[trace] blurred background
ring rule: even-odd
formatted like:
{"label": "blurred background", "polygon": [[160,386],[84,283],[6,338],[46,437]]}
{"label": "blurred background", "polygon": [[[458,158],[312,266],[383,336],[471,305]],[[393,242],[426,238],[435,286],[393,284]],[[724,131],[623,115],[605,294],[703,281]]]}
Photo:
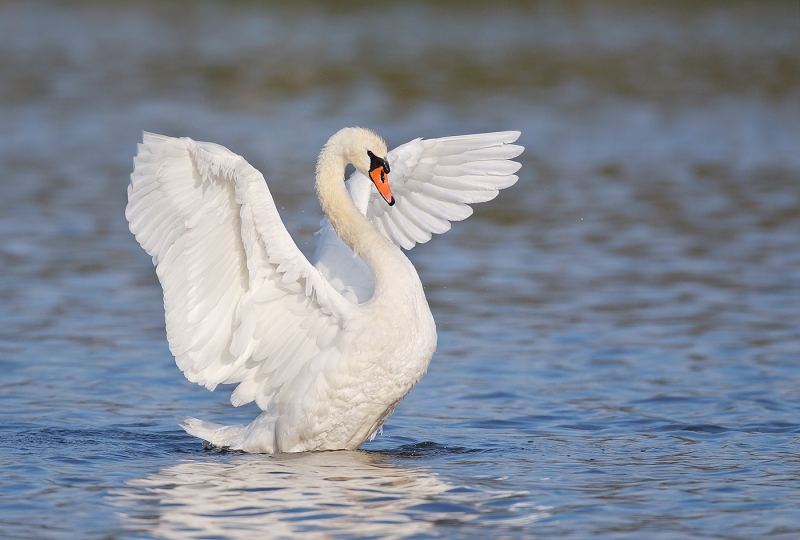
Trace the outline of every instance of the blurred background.
{"label": "blurred background", "polygon": [[[653,537],[791,537],[800,533],[800,328],[800,9],[797,2],[151,2],[2,2],[0,6],[0,454],[0,537],[166,537],[318,534],[392,537],[649,535]],[[313,190],[314,163],[329,135],[351,124],[374,128],[392,148],[409,140],[488,131],[521,130],[520,180],[446,234],[408,252],[420,274],[439,329],[439,349],[426,376],[391,417],[383,434],[359,452],[299,457],[268,457],[209,451],[179,429],[172,413],[247,423],[258,411],[231,409],[224,387],[212,394],[184,380],[166,346],[160,288],[151,261],[126,229],[126,185],[142,130],[223,144],[263,171],[289,231],[309,257],[321,215]]]}

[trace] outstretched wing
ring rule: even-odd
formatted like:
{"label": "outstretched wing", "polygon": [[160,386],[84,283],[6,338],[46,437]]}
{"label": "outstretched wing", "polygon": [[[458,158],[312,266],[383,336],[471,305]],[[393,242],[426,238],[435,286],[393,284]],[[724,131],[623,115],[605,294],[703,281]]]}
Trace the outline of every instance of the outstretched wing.
{"label": "outstretched wing", "polygon": [[389,183],[396,200],[395,206],[384,205],[376,189],[371,189],[365,213],[384,235],[404,249],[411,249],[415,244],[429,241],[433,233],[442,234],[450,229],[450,222],[463,220],[473,214],[469,204],[489,201],[498,195],[499,190],[513,185],[519,179],[514,173],[520,168],[520,164],[510,160],[521,154],[524,148],[513,144],[521,132],[507,132],[468,135],[426,140],[417,139],[404,144],[389,152],[388,159],[390,166]]}
{"label": "outstretched wing", "polygon": [[340,355],[337,340],[354,305],[342,297],[300,252],[283,224],[262,175],[239,156],[218,145],[145,133],[136,158],[128,192],[126,215],[136,239],[152,257],[164,291],[167,337],[177,363],[188,379],[213,390],[220,383],[239,383],[230,400],[236,406],[255,400],[262,409],[316,383],[315,377]]}

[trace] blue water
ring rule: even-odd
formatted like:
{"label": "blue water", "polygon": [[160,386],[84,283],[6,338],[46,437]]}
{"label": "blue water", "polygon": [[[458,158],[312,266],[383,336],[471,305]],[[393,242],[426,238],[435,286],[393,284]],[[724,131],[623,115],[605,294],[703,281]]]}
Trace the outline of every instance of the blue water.
{"label": "blue water", "polygon": [[[272,4],[83,2],[78,4],[11,2],[0,6],[0,538],[270,538],[291,537],[468,538],[800,538],[800,31],[796,3],[647,4],[591,3],[482,6],[478,4],[295,4],[291,10]],[[389,419],[382,435],[355,452],[268,456],[209,450],[178,427],[173,413],[224,422],[248,422],[258,410],[231,408],[227,387],[211,393],[183,379],[166,345],[160,288],[149,258],[135,242],[124,219],[127,177],[141,129],[221,143],[243,155],[265,174],[288,228],[308,254],[320,215],[311,184],[317,152],[333,131],[346,125],[372,126],[394,147],[413,138],[507,129],[523,131],[520,181],[447,233],[411,251],[437,322],[439,346],[428,373]]]}

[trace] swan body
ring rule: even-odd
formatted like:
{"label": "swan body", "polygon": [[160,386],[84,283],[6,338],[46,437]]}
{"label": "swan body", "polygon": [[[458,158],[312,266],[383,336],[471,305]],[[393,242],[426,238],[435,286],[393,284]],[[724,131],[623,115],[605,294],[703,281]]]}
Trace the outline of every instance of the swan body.
{"label": "swan body", "polygon": [[[437,345],[435,326],[418,274],[400,248],[409,248],[449,229],[451,221],[469,217],[472,203],[493,199],[500,189],[516,183],[518,164],[511,161],[523,148],[512,144],[520,133],[509,132],[412,141],[390,152],[378,134],[362,128],[345,128],[329,138],[317,162],[316,189],[324,215],[316,252],[311,262],[304,257],[283,225],[263,176],[241,157],[218,145],[145,133],[131,175],[126,216],[137,240],[152,257],[164,292],[167,338],[178,365],[189,380],[213,390],[219,384],[238,384],[230,399],[234,407],[255,401],[263,412],[249,426],[227,426],[188,417],[182,425],[186,431],[216,446],[261,453],[354,449],[375,435],[400,401],[423,376]],[[344,171],[349,162],[357,169],[345,184]]]}

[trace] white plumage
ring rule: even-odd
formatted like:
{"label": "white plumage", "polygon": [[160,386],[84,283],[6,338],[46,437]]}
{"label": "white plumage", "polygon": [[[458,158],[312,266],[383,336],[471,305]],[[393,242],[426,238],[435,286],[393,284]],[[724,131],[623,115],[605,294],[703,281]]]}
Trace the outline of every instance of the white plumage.
{"label": "white plumage", "polygon": [[[472,211],[468,204],[490,200],[503,188],[516,183],[519,165],[511,160],[524,150],[514,144],[518,131],[412,141],[387,153],[384,141],[368,129],[346,128],[331,137],[319,157],[316,187],[325,216],[312,263],[304,257],[285,228],[262,175],[239,156],[218,145],[145,133],[134,162],[126,214],[137,240],[152,257],[164,291],[167,337],[177,363],[188,379],[212,390],[219,384],[238,383],[230,401],[236,406],[255,401],[264,412],[248,426],[226,426],[187,418],[183,428],[214,445],[252,452],[287,452],[357,448],[376,431],[424,373],[436,346],[435,326],[416,272],[399,247],[408,249],[450,229],[450,222],[468,217]],[[381,163],[389,163],[388,185],[394,196],[391,207],[369,178],[377,178],[368,151]],[[349,162],[357,169],[344,186],[344,169]]]}

